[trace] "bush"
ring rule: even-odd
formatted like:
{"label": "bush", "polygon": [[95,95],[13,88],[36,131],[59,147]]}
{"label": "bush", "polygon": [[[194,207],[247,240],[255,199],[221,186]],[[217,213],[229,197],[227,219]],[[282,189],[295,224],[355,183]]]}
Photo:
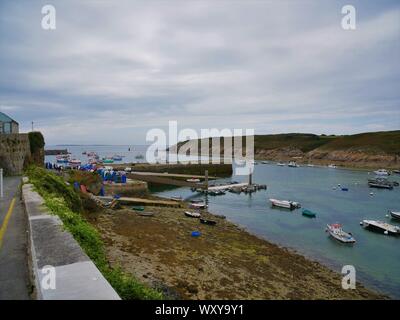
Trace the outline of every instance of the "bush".
{"label": "bush", "polygon": [[44,148],[45,144],[44,138],[41,132],[29,132],[28,135],[29,140],[30,144],[30,148],[31,154],[34,154],[41,149]]}

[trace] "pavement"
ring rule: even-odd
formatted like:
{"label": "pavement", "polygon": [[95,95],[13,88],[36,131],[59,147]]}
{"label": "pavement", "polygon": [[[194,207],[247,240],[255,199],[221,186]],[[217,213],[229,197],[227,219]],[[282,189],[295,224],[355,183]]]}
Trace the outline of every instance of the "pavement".
{"label": "pavement", "polygon": [[21,177],[4,177],[4,198],[0,198],[0,300],[26,300],[30,299],[30,287],[28,263],[28,224],[26,215],[21,201],[20,190]]}

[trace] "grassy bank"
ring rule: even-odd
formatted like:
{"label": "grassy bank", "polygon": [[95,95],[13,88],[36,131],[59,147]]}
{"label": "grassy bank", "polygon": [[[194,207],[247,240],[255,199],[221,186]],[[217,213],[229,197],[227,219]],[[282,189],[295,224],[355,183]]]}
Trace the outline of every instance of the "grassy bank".
{"label": "grassy bank", "polygon": [[42,168],[31,166],[26,172],[29,179],[41,196],[44,198],[46,207],[61,219],[66,229],[70,232],[80,245],[85,252],[116,291],[122,299],[163,299],[163,294],[141,283],[132,275],[124,272],[118,267],[111,267],[108,262],[106,257],[104,244],[98,231],[82,217],[83,208],[81,199],[78,192],[75,191],[71,185],[67,185],[62,178]]}

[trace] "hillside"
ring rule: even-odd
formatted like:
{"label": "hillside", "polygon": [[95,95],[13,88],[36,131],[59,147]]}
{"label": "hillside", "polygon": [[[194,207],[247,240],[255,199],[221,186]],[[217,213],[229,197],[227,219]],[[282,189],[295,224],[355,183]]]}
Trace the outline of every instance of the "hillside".
{"label": "hillside", "polygon": [[[305,163],[312,162],[316,164],[326,164],[333,163],[344,166],[349,167],[378,168],[377,167],[400,168],[400,130],[397,131],[373,132],[351,135],[335,136],[296,133],[265,135],[257,135],[254,137],[255,149],[255,158],[258,159],[281,161],[295,160],[301,163]],[[199,144],[199,140],[195,140],[189,143],[196,148]],[[177,147],[180,148],[186,142],[180,142]],[[221,142],[221,153],[223,150],[223,146]]]}

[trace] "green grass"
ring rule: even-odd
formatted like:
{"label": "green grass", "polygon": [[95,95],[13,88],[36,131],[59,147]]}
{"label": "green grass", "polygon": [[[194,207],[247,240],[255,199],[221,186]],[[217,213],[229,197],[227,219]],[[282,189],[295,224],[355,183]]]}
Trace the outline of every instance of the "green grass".
{"label": "green grass", "polygon": [[141,283],[132,275],[124,272],[118,267],[111,267],[107,260],[104,244],[98,231],[82,217],[81,213],[82,209],[79,196],[72,186],[68,186],[62,178],[39,167],[30,167],[26,172],[29,178],[30,182],[44,199],[46,207],[54,214],[58,216],[62,221],[66,230],[68,230],[111,285],[117,292],[121,298],[125,300],[140,299],[152,300],[165,298],[162,293],[147,286]]}

